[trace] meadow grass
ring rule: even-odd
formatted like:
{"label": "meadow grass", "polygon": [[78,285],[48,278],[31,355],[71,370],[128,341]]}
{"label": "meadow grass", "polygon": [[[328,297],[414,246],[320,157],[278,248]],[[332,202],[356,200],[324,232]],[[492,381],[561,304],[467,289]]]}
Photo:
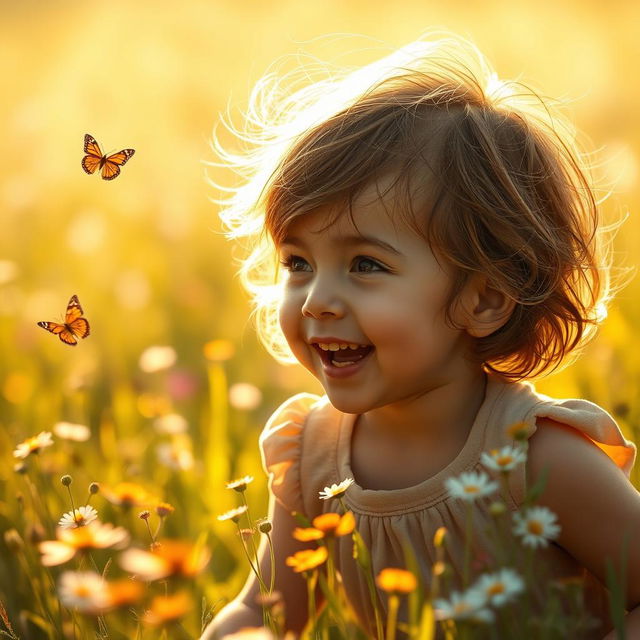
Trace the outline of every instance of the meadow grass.
{"label": "meadow grass", "polygon": [[[246,384],[231,395],[227,377],[234,350],[230,341],[218,340],[202,344],[202,385],[180,381],[202,418],[191,423],[178,413],[174,379],[176,352],[172,347],[146,349],[139,360],[135,384],[78,385],[57,397],[52,389],[42,389],[47,402],[17,402],[22,396],[4,382],[4,400],[13,418],[0,433],[4,458],[0,488],[0,631],[6,638],[196,638],[225,602],[234,596],[249,569],[257,570],[255,555],[258,536],[269,534],[269,523],[263,521],[266,497],[255,441],[259,425],[252,426],[239,438],[233,432],[233,416],[249,419],[260,397],[256,387]],[[342,500],[340,512],[321,521],[303,522],[299,539],[314,540],[308,556],[290,559],[290,569],[301,572],[308,583],[311,620],[303,638],[371,638],[358,624],[332,560],[332,538],[352,535],[359,567],[367,575],[376,615],[375,638],[393,640],[400,634],[423,640],[433,638],[438,623],[445,638],[492,638],[496,637],[551,638],[579,637],[590,622],[583,607],[580,583],[554,584],[540,601],[527,591],[532,580],[533,550],[517,566],[517,575],[499,577],[502,590],[514,592],[496,607],[476,594],[480,579],[465,560],[464,592],[453,593],[446,550],[447,531],[436,531],[436,546],[443,552],[434,567],[430,589],[420,584],[415,557],[410,549],[405,550],[407,569],[373,576],[367,550]],[[283,637],[282,603],[259,575],[264,603],[264,625],[277,638]],[[473,493],[498,492],[498,483],[482,477],[461,477],[448,488],[465,500],[465,482],[473,484]],[[616,623],[621,625],[620,580],[611,567],[608,578],[615,602]],[[317,586],[324,593],[327,605],[318,611],[313,600]],[[401,622],[396,615],[402,600],[407,599],[409,619]],[[342,496],[349,482],[343,487],[326,487],[327,496]],[[380,592],[386,597],[388,616],[381,614]],[[533,487],[526,504],[533,504],[541,487]],[[69,527],[63,530],[55,527],[64,513]],[[502,550],[513,544],[513,536],[497,543]],[[231,484],[227,483],[237,471],[249,472]],[[474,535],[469,502],[469,540]],[[497,507],[496,523],[506,515]],[[72,415],[79,423],[61,422]]]}

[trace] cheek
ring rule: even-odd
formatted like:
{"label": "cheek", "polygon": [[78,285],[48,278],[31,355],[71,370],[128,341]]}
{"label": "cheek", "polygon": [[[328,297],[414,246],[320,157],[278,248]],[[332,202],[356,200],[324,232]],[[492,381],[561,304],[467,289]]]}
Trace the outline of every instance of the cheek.
{"label": "cheek", "polygon": [[300,332],[301,322],[300,324],[301,313],[300,306],[292,295],[284,295],[278,307],[278,319],[281,330],[285,337],[291,348],[295,349],[296,343],[302,339]]}
{"label": "cheek", "polygon": [[293,329],[292,312],[291,307],[286,298],[280,302],[278,309],[278,319],[280,327],[287,341],[289,341]]}

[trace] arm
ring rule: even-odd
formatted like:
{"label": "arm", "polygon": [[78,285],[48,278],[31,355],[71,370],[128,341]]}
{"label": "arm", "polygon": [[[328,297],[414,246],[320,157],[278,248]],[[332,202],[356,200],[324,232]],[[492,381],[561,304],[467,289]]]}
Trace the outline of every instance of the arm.
{"label": "arm", "polygon": [[[606,564],[608,558],[613,564],[616,575],[620,575],[620,555],[626,540],[626,581],[625,590],[627,615],[625,623],[628,638],[640,636],[640,545],[634,544],[640,536],[640,494],[608,456],[583,435],[570,428],[550,420],[540,419],[535,434],[531,437],[527,469],[530,482],[534,482],[546,467],[549,472],[547,484],[539,502],[557,514],[562,529],[557,542],[580,563],[606,585]],[[607,640],[616,638],[613,632],[606,636]]]}
{"label": "arm", "polygon": [[[292,515],[271,496],[269,507],[269,517],[273,527],[271,534],[274,547],[275,561],[275,589],[281,593],[285,604],[286,628],[299,633],[307,622],[307,586],[303,577],[293,572],[292,568],[285,565],[285,559],[296,552],[309,547],[309,543],[299,542],[292,537],[293,530],[298,524]],[[235,599],[225,606],[204,631],[201,640],[218,640],[245,627],[261,627],[263,623],[262,609],[254,599],[260,594],[259,584],[255,575],[251,572],[242,590]],[[271,574],[269,549],[266,536],[262,535],[258,552],[263,580],[269,586]],[[316,594],[318,605],[321,601],[320,595]]]}

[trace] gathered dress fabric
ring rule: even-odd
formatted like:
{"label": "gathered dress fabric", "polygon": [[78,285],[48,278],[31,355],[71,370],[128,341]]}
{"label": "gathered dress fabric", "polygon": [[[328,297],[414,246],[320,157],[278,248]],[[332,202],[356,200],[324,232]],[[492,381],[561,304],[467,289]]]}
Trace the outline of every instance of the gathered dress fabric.
{"label": "gathered dress fabric", "polygon": [[[438,528],[445,527],[448,533],[446,561],[452,566],[453,584],[460,588],[462,584],[465,527],[467,512],[465,502],[449,495],[444,480],[465,472],[487,470],[481,462],[481,454],[514,443],[507,429],[516,423],[525,422],[530,436],[537,429],[537,418],[547,418],[577,430],[602,450],[627,477],[635,460],[636,448],[623,435],[612,417],[598,406],[585,400],[556,400],[538,393],[530,383],[506,381],[495,374],[487,374],[485,397],[472,426],[465,444],[454,459],[438,473],[414,486],[390,490],[372,490],[358,486],[357,477],[342,499],[354,514],[358,529],[370,551],[374,575],[388,567],[406,568],[405,548],[410,548],[415,555],[425,588],[429,588],[432,566],[437,560],[433,537]],[[260,449],[271,492],[284,507],[312,519],[321,513],[342,511],[336,498],[321,500],[318,495],[324,488],[354,476],[350,466],[352,434],[357,415],[343,413],[334,408],[326,397],[303,393],[290,398],[277,409],[267,423],[260,437]],[[585,581],[587,606],[592,614],[603,622],[603,629],[609,624],[607,592],[600,583],[559,546],[552,543],[545,549],[534,550],[535,568],[544,581],[578,577]],[[366,579],[354,560],[352,536],[343,536],[335,540],[335,565],[341,576],[350,601],[363,624],[370,629],[374,616]],[[473,510],[473,566],[476,574],[488,560],[492,544],[489,532],[495,528],[488,506],[499,497],[495,494],[476,500]],[[522,504],[528,489],[525,464],[510,471],[506,499],[508,509],[515,512]],[[386,607],[388,597],[380,591],[381,606]]]}

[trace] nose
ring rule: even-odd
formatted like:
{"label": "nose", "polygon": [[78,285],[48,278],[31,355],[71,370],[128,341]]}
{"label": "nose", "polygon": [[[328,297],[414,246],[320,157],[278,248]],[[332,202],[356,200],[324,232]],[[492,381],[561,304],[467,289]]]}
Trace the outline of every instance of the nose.
{"label": "nose", "polygon": [[302,306],[302,313],[303,317],[318,319],[339,318],[344,316],[345,310],[345,304],[337,289],[317,280],[312,287],[308,290],[305,301]]}

